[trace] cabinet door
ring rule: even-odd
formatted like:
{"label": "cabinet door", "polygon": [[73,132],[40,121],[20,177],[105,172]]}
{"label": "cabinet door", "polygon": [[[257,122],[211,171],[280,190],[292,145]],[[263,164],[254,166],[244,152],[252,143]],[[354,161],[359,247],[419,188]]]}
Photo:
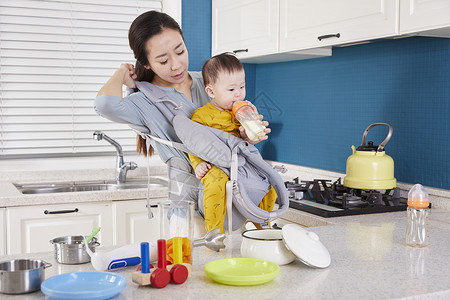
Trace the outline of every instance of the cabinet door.
{"label": "cabinet door", "polygon": [[5,212],[5,208],[0,208],[0,256],[1,256],[6,254],[6,231]]}
{"label": "cabinet door", "polygon": [[213,0],[212,5],[212,55],[238,50],[247,50],[242,52],[237,52],[238,57],[243,58],[270,54],[278,52],[279,12],[279,0]]}
{"label": "cabinet door", "polygon": [[8,254],[32,253],[39,252],[53,251],[54,247],[49,241],[57,237],[82,234],[89,235],[94,227],[103,227],[97,236],[102,246],[111,246],[113,240],[112,203],[72,203],[74,204],[47,205],[7,208],[6,212],[7,230],[7,250]]}
{"label": "cabinet door", "polygon": [[114,201],[113,205],[113,209],[115,217],[115,223],[116,227],[115,234],[115,244],[120,245],[127,244],[131,244],[143,242],[156,241],[160,236],[160,224],[157,211],[157,202],[164,199],[155,200],[157,199],[151,201],[154,218],[148,220],[147,207],[146,208],[147,200]]}
{"label": "cabinet door", "polygon": [[[152,199],[151,201],[154,218],[148,219],[146,204],[147,200],[114,201],[113,204],[113,209],[115,217],[115,223],[116,227],[115,234],[115,244],[119,245],[126,244],[130,244],[144,242],[155,241],[160,238],[160,223],[157,205],[158,201],[165,200],[168,199]],[[194,239],[203,237],[206,233],[205,224],[203,219],[197,211],[194,216]]]}
{"label": "cabinet door", "polygon": [[[450,37],[450,0],[401,0],[400,7],[400,32],[401,34],[418,32],[436,29],[441,29],[441,32],[435,32],[437,36],[445,36]],[[443,34],[445,29],[447,34]]]}
{"label": "cabinet door", "polygon": [[318,0],[314,1],[300,0],[280,0],[280,51],[290,51],[318,47],[337,45],[396,35],[398,32],[398,0],[347,0],[343,1],[327,0]]}

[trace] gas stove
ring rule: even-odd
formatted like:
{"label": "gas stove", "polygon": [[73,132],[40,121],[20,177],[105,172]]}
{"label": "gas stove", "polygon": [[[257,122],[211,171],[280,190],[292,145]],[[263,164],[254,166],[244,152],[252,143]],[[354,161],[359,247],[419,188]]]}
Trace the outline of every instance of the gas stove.
{"label": "gas stove", "polygon": [[322,179],[315,179],[311,181],[299,181],[298,177],[290,181],[286,181],[285,184],[290,196],[290,207],[296,209],[324,217],[331,217],[388,212],[401,211],[406,210],[407,206],[407,199],[400,196],[400,190],[396,188],[384,191],[352,189],[346,187],[341,184],[341,178],[335,181]]}

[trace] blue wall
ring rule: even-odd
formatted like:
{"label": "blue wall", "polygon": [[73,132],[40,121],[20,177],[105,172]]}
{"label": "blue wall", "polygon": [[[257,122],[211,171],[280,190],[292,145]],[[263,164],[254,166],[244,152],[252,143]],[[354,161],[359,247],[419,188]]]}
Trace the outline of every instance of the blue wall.
{"label": "blue wall", "polygon": [[[269,140],[261,148],[263,156],[267,159],[331,170],[345,172],[346,159],[351,154],[350,145],[360,146],[363,132],[373,122],[387,122],[393,126],[395,132],[386,147],[386,153],[394,158],[395,166],[395,175],[398,181],[450,189],[450,81],[450,39],[417,37],[385,41],[343,48],[334,48],[332,57],[293,62],[256,65],[256,104],[270,122],[273,130]],[[368,138],[378,145],[387,134],[387,126],[376,126],[369,133]],[[263,112],[270,104],[274,110]]]}
{"label": "blue wall", "polygon": [[[360,146],[363,132],[370,123],[388,122],[394,127],[394,135],[386,147],[386,153],[394,158],[395,166],[395,176],[399,182],[416,183],[450,190],[450,69],[450,39],[415,37],[405,39],[380,41],[373,43],[343,48],[334,48],[332,57],[282,63],[254,65],[246,65],[247,91],[248,99],[253,99],[260,111],[270,123],[272,130],[269,141],[260,143],[259,147],[265,159],[337,171],[345,173],[346,158],[351,155],[350,145]],[[211,0],[184,0],[183,5],[183,28],[190,56],[190,70],[200,70],[204,61],[209,58],[211,50]],[[369,131],[368,140],[372,140],[378,145],[387,133],[387,126],[378,126]]]}

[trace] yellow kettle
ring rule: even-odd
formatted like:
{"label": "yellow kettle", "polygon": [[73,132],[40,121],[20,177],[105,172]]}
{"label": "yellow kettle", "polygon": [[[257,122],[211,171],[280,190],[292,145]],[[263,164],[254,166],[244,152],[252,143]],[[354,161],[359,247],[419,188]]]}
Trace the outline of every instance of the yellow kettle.
{"label": "yellow kettle", "polygon": [[[391,125],[386,123],[374,123],[367,127],[363,135],[362,141],[362,145],[355,149],[355,146],[352,145],[353,154],[347,159],[346,170],[346,175],[344,178],[344,186],[351,188],[369,190],[384,190],[391,189],[396,187],[396,180],[394,177],[394,162],[392,158],[385,153],[384,148],[387,143],[390,139],[393,133],[393,129]],[[378,125],[385,125],[389,127],[389,131],[387,136],[383,142],[378,146],[373,145],[373,142],[369,141],[367,146],[366,143],[366,137],[370,129]]]}

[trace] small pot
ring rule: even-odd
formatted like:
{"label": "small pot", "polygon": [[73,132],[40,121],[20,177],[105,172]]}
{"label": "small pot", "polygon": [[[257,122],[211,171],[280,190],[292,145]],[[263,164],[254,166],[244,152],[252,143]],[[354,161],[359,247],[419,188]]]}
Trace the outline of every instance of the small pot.
{"label": "small pot", "polygon": [[[81,264],[90,262],[91,258],[86,251],[85,244],[81,244],[84,240],[83,236],[65,236],[56,238],[50,241],[50,243],[54,244],[54,250],[55,258],[58,263],[65,264]],[[94,236],[88,245],[92,252],[95,252],[95,248],[101,244],[96,241],[98,240]]]}
{"label": "small pot", "polygon": [[0,262],[0,292],[7,294],[21,294],[33,292],[39,290],[42,282],[45,278],[45,268],[49,267],[52,265],[41,260],[23,259],[19,259],[17,260],[11,260]]}
{"label": "small pot", "polygon": [[294,254],[286,248],[283,242],[282,230],[278,229],[253,229],[242,232],[243,240],[241,246],[241,253],[242,257],[261,259],[273,262],[279,265],[283,265],[291,263],[296,258]]}
{"label": "small pot", "polygon": [[321,268],[325,268],[329,266],[331,262],[331,258],[329,253],[325,246],[321,243],[318,236],[313,232],[308,231],[300,226],[293,224],[287,224],[281,229],[259,229],[247,230],[242,233],[243,239],[241,246],[241,255],[245,257],[261,259],[273,262],[279,265],[291,263],[296,257],[305,264],[311,267]]}

